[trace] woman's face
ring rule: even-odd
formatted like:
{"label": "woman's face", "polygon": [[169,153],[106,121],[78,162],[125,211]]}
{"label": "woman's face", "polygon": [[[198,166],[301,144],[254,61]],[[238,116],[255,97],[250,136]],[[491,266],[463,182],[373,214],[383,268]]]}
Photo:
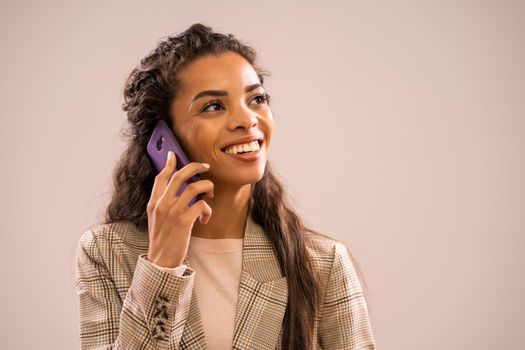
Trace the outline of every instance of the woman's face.
{"label": "woman's face", "polygon": [[[259,181],[263,175],[270,148],[273,126],[273,117],[267,102],[264,97],[265,89],[261,85],[257,75],[250,63],[237,53],[228,51],[217,56],[210,54],[198,58],[179,72],[180,86],[170,110],[175,135],[184,148],[191,161],[210,163],[210,171],[201,174],[201,178],[211,179],[215,184],[240,186]],[[240,143],[237,141],[247,136],[255,136],[263,139],[258,159],[248,162],[237,159],[224,152],[225,146]],[[203,92],[213,90],[216,94]]]}

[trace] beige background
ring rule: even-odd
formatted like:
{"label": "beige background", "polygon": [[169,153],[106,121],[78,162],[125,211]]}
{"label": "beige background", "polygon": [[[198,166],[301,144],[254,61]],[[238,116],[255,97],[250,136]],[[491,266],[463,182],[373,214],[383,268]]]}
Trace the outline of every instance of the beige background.
{"label": "beige background", "polygon": [[1,340],[3,349],[79,349],[77,301],[74,284],[74,260],[77,241],[82,232],[97,223],[109,196],[110,172],[123,147],[119,134],[125,115],[120,109],[123,82],[134,65],[164,36],[180,32],[196,21],[205,23],[222,32],[233,33],[258,49],[262,66],[273,73],[265,83],[271,96],[277,128],[270,157],[288,186],[288,191],[308,224],[347,243],[359,263],[369,285],[370,313],[379,349],[523,349],[525,318],[524,230],[525,226],[525,5],[524,1],[387,0],[379,1],[256,1],[203,2],[199,1],[62,1],[2,1],[0,11],[1,182]]}

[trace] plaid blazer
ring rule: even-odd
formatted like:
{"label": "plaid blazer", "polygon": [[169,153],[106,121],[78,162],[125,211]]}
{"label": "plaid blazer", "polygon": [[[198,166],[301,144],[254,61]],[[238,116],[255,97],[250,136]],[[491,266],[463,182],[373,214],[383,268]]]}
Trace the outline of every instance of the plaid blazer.
{"label": "plaid blazer", "polygon": [[[79,300],[81,349],[207,349],[194,288],[195,273],[186,257],[184,263],[189,266],[181,277],[153,266],[146,258],[149,244],[148,232],[138,230],[132,222],[123,221],[115,223],[100,225],[83,233],[79,239],[76,260],[76,288]],[[288,297],[287,278],[281,275],[278,261],[272,246],[263,229],[248,214],[244,234],[242,264],[233,343],[233,349],[282,349],[282,325]],[[322,285],[321,300],[314,326],[317,349],[376,349],[369,318],[368,310],[361,286],[345,246],[339,241],[316,235],[308,235],[307,247]]]}

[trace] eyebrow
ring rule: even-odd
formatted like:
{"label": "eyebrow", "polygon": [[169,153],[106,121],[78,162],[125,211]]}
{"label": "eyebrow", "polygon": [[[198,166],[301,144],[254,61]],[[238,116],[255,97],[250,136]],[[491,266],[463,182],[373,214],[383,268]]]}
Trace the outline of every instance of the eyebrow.
{"label": "eyebrow", "polygon": [[[207,90],[200,92],[192,99],[192,103],[198,99],[205,96],[226,96],[229,94],[225,91],[221,90]],[[262,84],[258,83],[247,86],[244,90],[245,93],[249,92],[259,87],[262,87]]]}

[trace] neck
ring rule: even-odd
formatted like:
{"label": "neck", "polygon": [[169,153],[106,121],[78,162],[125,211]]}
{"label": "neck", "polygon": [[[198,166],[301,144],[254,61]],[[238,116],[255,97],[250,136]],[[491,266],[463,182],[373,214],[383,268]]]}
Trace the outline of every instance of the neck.
{"label": "neck", "polygon": [[226,187],[222,186],[214,188],[214,198],[206,198],[204,199],[212,209],[212,214],[207,224],[201,224],[198,218],[195,222],[192,231],[192,236],[203,238],[215,239],[234,238],[243,238],[250,202],[252,185],[248,184],[241,187]]}

